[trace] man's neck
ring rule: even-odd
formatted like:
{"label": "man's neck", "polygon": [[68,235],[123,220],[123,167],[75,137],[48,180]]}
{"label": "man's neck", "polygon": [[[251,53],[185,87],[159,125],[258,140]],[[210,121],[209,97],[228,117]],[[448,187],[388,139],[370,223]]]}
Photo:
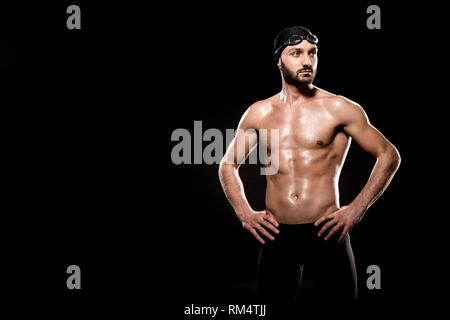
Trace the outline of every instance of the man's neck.
{"label": "man's neck", "polygon": [[304,102],[314,96],[316,92],[316,87],[311,84],[305,84],[295,85],[286,83],[283,78],[282,89],[280,95],[280,99],[286,104],[293,106],[300,104]]}

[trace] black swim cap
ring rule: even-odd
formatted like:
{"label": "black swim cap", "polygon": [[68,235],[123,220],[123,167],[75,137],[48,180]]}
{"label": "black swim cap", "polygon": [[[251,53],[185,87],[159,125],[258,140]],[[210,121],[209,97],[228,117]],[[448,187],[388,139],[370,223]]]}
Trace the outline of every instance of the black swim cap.
{"label": "black swim cap", "polygon": [[311,43],[317,45],[318,41],[317,37],[311,33],[311,31],[304,27],[298,26],[290,26],[292,27],[287,27],[282,30],[278,34],[275,38],[274,43],[274,48],[275,52],[274,53],[275,61],[278,61],[282,51],[289,45],[296,45],[302,41],[306,40]]}

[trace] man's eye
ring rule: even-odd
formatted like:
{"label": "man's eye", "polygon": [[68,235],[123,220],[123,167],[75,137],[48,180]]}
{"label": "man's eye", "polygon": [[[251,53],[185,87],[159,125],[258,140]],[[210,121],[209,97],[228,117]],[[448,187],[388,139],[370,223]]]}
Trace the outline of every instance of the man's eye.
{"label": "man's eye", "polygon": [[301,53],[298,51],[294,51],[293,54],[295,56],[297,56]]}

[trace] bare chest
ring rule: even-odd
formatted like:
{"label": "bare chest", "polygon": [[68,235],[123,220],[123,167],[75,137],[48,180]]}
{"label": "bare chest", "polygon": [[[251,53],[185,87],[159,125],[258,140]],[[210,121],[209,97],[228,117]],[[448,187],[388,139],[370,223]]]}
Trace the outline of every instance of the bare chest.
{"label": "bare chest", "polygon": [[[278,142],[281,149],[290,149],[303,148],[308,149],[325,147],[331,144],[339,130],[339,124],[332,115],[322,108],[318,107],[316,108],[298,108],[297,110],[281,109],[276,109],[267,114],[260,124],[260,130],[263,129],[267,130],[269,136],[275,132],[278,136]],[[267,141],[270,147],[270,138]]]}

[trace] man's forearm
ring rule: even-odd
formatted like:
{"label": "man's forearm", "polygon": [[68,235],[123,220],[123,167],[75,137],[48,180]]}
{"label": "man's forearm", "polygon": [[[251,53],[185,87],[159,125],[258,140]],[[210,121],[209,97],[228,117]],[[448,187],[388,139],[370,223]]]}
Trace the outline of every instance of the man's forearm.
{"label": "man's forearm", "polygon": [[400,164],[400,156],[397,150],[393,147],[389,149],[389,151],[385,152],[378,157],[372,172],[366,184],[359,194],[352,203],[360,213],[362,217],[368,208],[380,197],[391,181]]}
{"label": "man's forearm", "polygon": [[244,188],[241,180],[238,174],[238,171],[234,165],[225,163],[221,163],[219,169],[219,177],[222,187],[227,198],[230,203],[235,211],[238,217],[252,211],[252,209],[249,204],[245,195]]}

